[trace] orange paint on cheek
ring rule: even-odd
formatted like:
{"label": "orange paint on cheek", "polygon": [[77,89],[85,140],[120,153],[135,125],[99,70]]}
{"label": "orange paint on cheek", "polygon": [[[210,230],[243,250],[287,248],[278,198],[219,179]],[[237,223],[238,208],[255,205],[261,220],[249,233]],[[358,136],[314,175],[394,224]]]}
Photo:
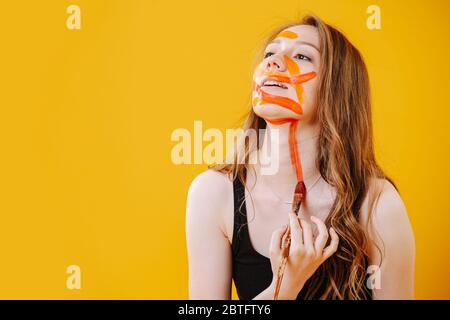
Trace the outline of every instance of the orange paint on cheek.
{"label": "orange paint on cheek", "polygon": [[291,83],[297,84],[301,84],[302,83],[310,80],[316,76],[316,72],[312,71],[313,72],[310,72],[291,77]]}
{"label": "orange paint on cheek", "polygon": [[300,73],[300,69],[296,62],[291,59],[286,55],[283,56],[285,62],[287,66],[288,71],[292,77],[292,75],[296,75]]}
{"label": "orange paint on cheek", "polygon": [[[295,62],[286,55],[284,55],[284,59],[287,66],[288,71],[291,76],[299,75],[300,71],[299,67],[296,62]],[[296,91],[297,97],[299,102],[302,103],[303,101],[303,89],[300,83],[296,84],[293,84],[294,88]]]}

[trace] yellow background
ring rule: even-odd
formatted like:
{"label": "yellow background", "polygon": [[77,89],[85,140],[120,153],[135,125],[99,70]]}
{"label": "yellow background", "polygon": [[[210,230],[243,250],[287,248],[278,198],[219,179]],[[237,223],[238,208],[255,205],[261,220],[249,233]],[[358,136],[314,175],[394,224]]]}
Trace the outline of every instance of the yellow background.
{"label": "yellow background", "polygon": [[[0,179],[0,298],[114,298],[183,299],[188,297],[187,259],[185,237],[185,203],[188,186],[195,175],[206,169],[206,165],[173,165],[169,154],[175,143],[170,141],[171,132],[178,127],[193,130],[193,120],[203,120],[203,128],[232,128],[249,106],[251,62],[262,38],[275,27],[304,13],[313,12],[343,31],[362,52],[367,62],[371,79],[376,150],[380,164],[399,186],[415,232],[417,250],[416,273],[416,298],[450,298],[448,274],[450,267],[448,231],[450,224],[450,198],[448,194],[449,130],[449,1],[349,1],[268,1],[264,0],[190,1],[137,0],[27,1],[2,1],[0,13],[1,52],[0,56],[1,146]],[[82,290],[67,290],[66,285],[66,267],[72,264],[80,265],[82,274]],[[373,3],[381,7],[381,30],[368,31],[366,8]],[[75,3],[81,7],[81,30],[68,30],[66,7]]]}

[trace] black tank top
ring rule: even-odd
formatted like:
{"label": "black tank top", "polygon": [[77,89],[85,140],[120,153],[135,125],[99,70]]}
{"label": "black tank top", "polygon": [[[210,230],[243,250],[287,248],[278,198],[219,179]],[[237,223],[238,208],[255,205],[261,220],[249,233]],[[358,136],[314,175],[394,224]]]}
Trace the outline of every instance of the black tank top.
{"label": "black tank top", "polygon": [[[238,296],[240,300],[251,300],[270,285],[273,276],[271,266],[270,259],[261,254],[254,249],[251,243],[247,223],[247,214],[245,196],[245,188],[237,177],[233,183],[234,205],[234,216],[232,246],[232,275],[236,288]],[[307,281],[297,297],[297,300],[304,300],[310,281]],[[320,288],[317,292],[318,297],[312,297],[312,299],[320,299],[319,294],[326,288]]]}

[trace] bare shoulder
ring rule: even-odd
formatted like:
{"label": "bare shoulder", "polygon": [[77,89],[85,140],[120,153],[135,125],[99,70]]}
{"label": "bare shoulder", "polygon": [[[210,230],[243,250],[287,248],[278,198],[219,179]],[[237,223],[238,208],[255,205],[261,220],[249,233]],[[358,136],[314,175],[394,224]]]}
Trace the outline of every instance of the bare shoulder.
{"label": "bare shoulder", "polygon": [[414,255],[415,247],[413,232],[405,204],[398,191],[391,182],[386,179],[372,178],[370,186],[371,190],[380,190],[375,195],[375,201],[371,217],[368,209],[369,197],[367,196],[363,203],[362,218],[365,223],[370,218],[372,223],[369,229],[370,237],[374,240],[377,245],[385,249],[384,252],[388,251],[392,254],[407,255]]}
{"label": "bare shoulder", "polygon": [[[407,220],[409,221],[406,207],[398,191],[391,182],[386,179],[372,178],[370,184],[370,191],[378,192],[374,194],[375,198],[375,206],[373,212],[373,219],[383,224],[388,223],[389,224]],[[368,195],[365,200],[363,205],[368,209],[369,195]],[[368,218],[368,210],[364,210],[364,214],[366,219]]]}
{"label": "bare shoulder", "polygon": [[204,205],[215,204],[215,205],[223,203],[226,197],[223,197],[232,191],[232,183],[230,179],[224,174],[219,172],[212,169],[208,169],[195,177],[191,184],[189,188],[188,195],[188,199],[196,200],[194,199],[204,200]]}
{"label": "bare shoulder", "polygon": [[226,213],[230,208],[233,198],[232,181],[224,174],[212,169],[208,169],[195,177],[190,185],[187,198],[187,208],[186,212],[187,218],[200,219],[206,224],[217,224],[224,232],[224,218]]}

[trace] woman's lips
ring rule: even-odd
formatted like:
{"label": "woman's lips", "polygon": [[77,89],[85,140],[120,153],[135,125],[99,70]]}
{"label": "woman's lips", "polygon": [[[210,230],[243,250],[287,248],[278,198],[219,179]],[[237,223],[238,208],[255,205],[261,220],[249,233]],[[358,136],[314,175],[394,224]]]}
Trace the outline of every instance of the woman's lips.
{"label": "woman's lips", "polygon": [[265,81],[262,86],[259,87],[266,92],[282,96],[288,96],[290,93],[290,84],[286,83],[275,82],[272,80],[268,80],[270,81]]}
{"label": "woman's lips", "polygon": [[288,89],[287,85],[281,82],[276,80],[267,79],[263,81],[262,86],[265,87],[271,87],[284,89]]}
{"label": "woman's lips", "polygon": [[289,93],[289,91],[287,87],[271,86],[270,86],[265,85],[260,88],[262,89],[266,92],[271,92],[269,93],[277,94],[281,96],[287,96]]}
{"label": "woman's lips", "polygon": [[286,85],[290,84],[293,85],[297,85],[307,81],[310,80],[316,76],[316,72],[312,71],[313,72],[309,72],[302,74],[295,75],[291,77],[283,74],[275,73],[266,73],[261,76],[262,77],[257,77],[256,82],[260,84],[262,87],[268,81],[273,81]]}
{"label": "woman's lips", "polygon": [[263,91],[269,93],[267,94],[276,95],[282,97],[288,97],[291,92],[290,88],[292,86],[288,83],[284,83],[271,79],[266,78],[261,81],[261,85],[259,85],[255,82],[256,87],[255,88],[255,89],[258,93],[258,95],[261,95]]}

